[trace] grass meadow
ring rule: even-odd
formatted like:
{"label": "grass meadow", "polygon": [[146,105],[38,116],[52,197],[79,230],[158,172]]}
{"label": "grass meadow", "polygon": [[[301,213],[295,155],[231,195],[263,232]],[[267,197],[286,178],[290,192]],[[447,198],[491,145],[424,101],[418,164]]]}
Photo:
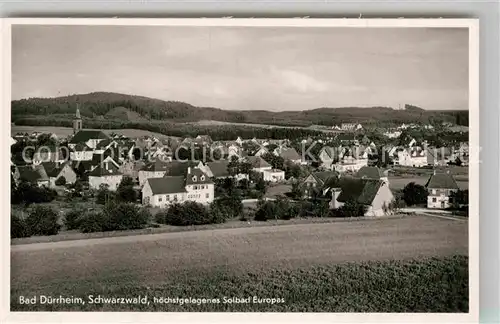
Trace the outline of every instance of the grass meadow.
{"label": "grass meadow", "polygon": [[[19,245],[11,245],[11,310],[16,311],[36,310],[85,311],[223,311],[408,312],[466,312],[468,307],[467,221],[446,219],[424,216],[409,216],[398,218],[359,221],[207,230]],[[20,295],[27,298],[42,295],[86,298],[90,295],[108,297],[121,297],[148,296],[149,304],[19,304]],[[219,299],[220,303],[202,304],[155,303],[153,297]],[[224,303],[224,297],[254,298],[282,298],[284,302],[275,304],[235,303]]]}

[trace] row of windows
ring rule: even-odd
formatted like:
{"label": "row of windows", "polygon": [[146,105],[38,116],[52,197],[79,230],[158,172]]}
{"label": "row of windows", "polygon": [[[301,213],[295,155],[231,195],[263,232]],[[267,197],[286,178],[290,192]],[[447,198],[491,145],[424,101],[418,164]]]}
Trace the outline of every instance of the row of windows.
{"label": "row of windows", "polygon": [[434,195],[438,193],[436,192],[442,193],[446,195],[450,195],[453,191],[453,190],[442,189],[436,190],[437,189],[432,189],[432,194]]}
{"label": "row of windows", "polygon": [[208,189],[208,185],[201,185],[197,186],[199,185],[194,185],[193,188],[195,190],[199,190]]}
{"label": "row of windows", "polygon": [[[187,198],[190,199],[200,199],[202,195],[200,194],[190,194],[192,195],[188,195]],[[208,193],[206,193],[205,196],[206,199],[210,198],[210,194]]]}
{"label": "row of windows", "polygon": [[[449,203],[453,203],[453,199],[451,198],[449,198],[448,201]],[[437,198],[432,198],[432,202],[435,202],[433,203],[437,202]]]}
{"label": "row of windows", "polygon": [[174,194],[176,195],[171,195],[159,196],[158,201],[161,202],[165,198],[166,201],[170,201],[171,199],[175,201],[177,200],[181,201],[182,199],[182,195],[180,195]]}

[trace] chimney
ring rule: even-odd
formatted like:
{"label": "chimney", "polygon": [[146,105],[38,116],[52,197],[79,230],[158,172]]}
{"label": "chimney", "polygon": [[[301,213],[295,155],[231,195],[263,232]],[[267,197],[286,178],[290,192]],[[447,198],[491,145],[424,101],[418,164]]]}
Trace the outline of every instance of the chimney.
{"label": "chimney", "polygon": [[436,170],[434,168],[433,173],[433,175],[436,175]]}
{"label": "chimney", "polygon": [[190,174],[191,174],[191,167],[188,167],[187,173]]}

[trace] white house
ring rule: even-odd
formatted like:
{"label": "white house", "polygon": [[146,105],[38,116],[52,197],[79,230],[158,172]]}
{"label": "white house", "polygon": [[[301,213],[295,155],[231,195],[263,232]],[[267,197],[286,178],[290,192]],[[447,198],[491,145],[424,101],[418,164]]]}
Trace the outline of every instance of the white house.
{"label": "white house", "polygon": [[45,162],[41,164],[45,170],[46,173],[49,178],[49,187],[56,187],[55,183],[59,178],[64,177],[67,184],[73,183],[77,180],[77,176],[74,170],[71,168],[70,163],[66,162],[66,163]]}
{"label": "white house", "polygon": [[147,179],[154,178],[162,178],[168,170],[169,166],[168,162],[160,161],[162,160],[158,159],[153,162],[146,164],[140,171],[139,169],[138,175],[139,185],[142,186],[144,185]]}
{"label": "white house", "polygon": [[155,207],[165,208],[175,202],[181,203],[187,201],[192,201],[204,204],[210,204],[214,199],[214,184],[207,175],[200,170],[189,167],[186,176],[168,176],[161,178],[151,178],[147,180],[142,189],[142,201],[144,205],[149,205]]}
{"label": "white house", "polygon": [[452,192],[457,192],[459,188],[456,182],[452,176],[449,172],[445,173],[439,173],[434,170],[434,173],[429,179],[425,186],[427,189],[429,194],[428,196],[427,207],[435,209],[445,209],[451,207],[454,203],[451,197]]}
{"label": "white house", "polygon": [[73,161],[88,161],[92,160],[93,156],[93,149],[88,146],[84,143],[77,143],[79,144],[74,145],[70,152],[70,160]]}
{"label": "white house", "polygon": [[418,167],[422,167],[428,165],[427,150],[422,148],[418,146],[414,146],[409,148],[401,150],[397,152],[397,158],[394,162],[394,164],[404,166]]}
{"label": "white house", "polygon": [[123,176],[116,164],[108,160],[104,161],[89,173],[89,187],[92,189],[99,189],[101,184],[106,184],[109,186],[109,190],[116,190],[123,177]]}
{"label": "white house", "polygon": [[68,145],[72,150],[78,143],[84,143],[93,150],[94,150],[101,141],[110,139],[109,137],[101,131],[95,130],[80,130],[73,136],[68,144]]}
{"label": "white house", "polygon": [[346,148],[340,152],[340,161],[334,165],[334,170],[341,173],[346,172],[356,172],[363,167],[368,165],[368,154],[366,148],[361,146],[355,146],[350,148]]}
{"label": "white house", "polygon": [[283,170],[275,169],[271,169],[269,170],[265,170],[261,173],[263,173],[263,179],[264,181],[275,182],[280,182],[285,180],[285,173]]}
{"label": "white house", "polygon": [[364,216],[373,216],[378,217],[391,214],[389,206],[394,199],[394,197],[387,183],[381,180],[367,179],[352,179],[348,181],[341,182],[340,188],[332,188],[332,198],[330,204],[330,209],[336,209],[341,207],[348,201],[355,201],[367,207],[367,210]]}

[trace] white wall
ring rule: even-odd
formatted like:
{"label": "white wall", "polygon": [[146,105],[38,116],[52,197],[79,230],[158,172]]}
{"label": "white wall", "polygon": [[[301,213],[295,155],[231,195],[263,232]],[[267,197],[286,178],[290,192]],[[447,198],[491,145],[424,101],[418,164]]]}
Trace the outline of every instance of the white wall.
{"label": "white wall", "polygon": [[89,185],[91,189],[99,189],[99,186],[104,183],[109,185],[109,190],[116,190],[123,177],[122,175],[112,175],[110,176],[103,176],[99,177],[95,176],[89,176]]}
{"label": "white wall", "polygon": [[140,170],[138,173],[138,177],[140,186],[143,186],[147,179],[152,178],[161,178],[165,176],[166,171],[155,171],[157,172],[146,171]]}

